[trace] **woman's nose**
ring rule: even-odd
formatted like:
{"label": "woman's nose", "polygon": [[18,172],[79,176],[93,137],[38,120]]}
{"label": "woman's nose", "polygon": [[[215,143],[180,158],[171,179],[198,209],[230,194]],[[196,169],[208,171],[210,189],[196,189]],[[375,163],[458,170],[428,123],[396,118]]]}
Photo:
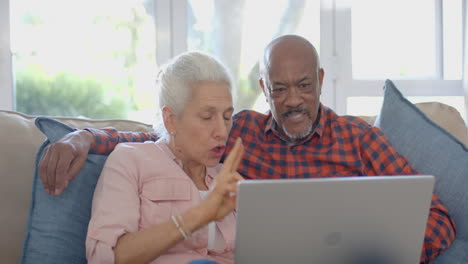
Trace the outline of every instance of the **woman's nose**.
{"label": "woman's nose", "polygon": [[229,132],[228,129],[228,125],[226,121],[223,117],[217,119],[214,130],[214,134],[216,138],[226,139]]}

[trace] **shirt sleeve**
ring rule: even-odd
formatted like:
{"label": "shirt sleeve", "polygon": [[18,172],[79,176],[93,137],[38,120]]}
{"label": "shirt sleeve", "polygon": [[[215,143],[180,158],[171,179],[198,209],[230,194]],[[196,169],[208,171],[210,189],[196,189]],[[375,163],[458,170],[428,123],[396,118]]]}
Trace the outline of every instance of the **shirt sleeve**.
{"label": "shirt sleeve", "polygon": [[[362,155],[366,172],[366,175],[411,175],[420,174],[413,168],[412,168],[406,158],[399,154],[392,146],[379,128],[374,127],[361,138],[361,155]],[[449,216],[448,211],[442,203],[437,195],[433,193],[430,210],[420,262],[423,263],[429,263],[450,246],[455,238],[455,224],[453,219]]]}
{"label": "shirt sleeve", "polygon": [[157,141],[158,137],[155,133],[135,132],[118,132],[115,128],[109,127],[105,127],[107,128],[99,129],[88,128],[84,129],[94,134],[95,140],[91,146],[89,153],[94,154],[108,155],[113,151],[115,147],[118,143],[127,142],[134,142]]}
{"label": "shirt sleeve", "polygon": [[140,216],[140,202],[138,192],[138,183],[136,169],[136,163],[131,161],[131,147],[119,145],[114,152],[110,155],[105,164],[97,184],[94,195],[90,222],[86,239],[86,255],[89,263],[114,263],[114,249],[120,236],[126,233],[134,232],[138,231],[138,223]]}

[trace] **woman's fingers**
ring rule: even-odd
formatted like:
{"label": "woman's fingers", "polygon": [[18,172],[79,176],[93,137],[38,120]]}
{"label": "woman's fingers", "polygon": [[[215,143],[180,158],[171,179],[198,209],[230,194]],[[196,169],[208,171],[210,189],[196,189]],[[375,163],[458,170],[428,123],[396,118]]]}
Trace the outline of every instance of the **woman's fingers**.
{"label": "woman's fingers", "polygon": [[227,185],[229,189],[228,191],[230,196],[236,195],[238,190],[238,186],[237,182],[240,181],[244,180],[244,178],[237,173],[234,173],[230,179],[229,180],[229,181],[225,183],[226,187]]}
{"label": "woman's fingers", "polygon": [[227,177],[226,178],[225,182],[228,184],[232,184],[232,183],[236,184],[239,181],[244,180],[244,179],[239,173],[235,172],[233,173],[232,173]]}
{"label": "woman's fingers", "polygon": [[238,141],[237,139],[234,145],[234,146],[228,155],[223,164],[223,166],[221,172],[227,172],[231,171],[232,166],[234,158],[236,157],[234,157],[236,154],[236,150],[238,147]]}
{"label": "woman's fingers", "polygon": [[240,181],[244,180],[244,179],[239,173],[235,172],[231,173],[228,173],[223,177],[216,179],[217,181],[216,186],[221,185],[232,184],[237,185],[237,182]]}
{"label": "woman's fingers", "polygon": [[223,171],[225,171],[229,172],[237,170],[237,168],[239,164],[243,154],[244,150],[242,143],[242,140],[239,138],[237,138],[233,148],[226,159],[223,166]]}
{"label": "woman's fingers", "polygon": [[219,185],[218,183],[213,191],[214,192],[215,192],[220,196],[218,197],[235,196],[237,193],[238,187],[237,183],[238,179],[233,177],[228,183],[228,181],[224,182],[220,182]]}
{"label": "woman's fingers", "polygon": [[232,184],[232,185],[227,186],[224,191],[224,194],[228,196],[234,196],[237,192],[237,186],[236,184]]}
{"label": "woman's fingers", "polygon": [[235,172],[233,176],[235,178],[236,182],[239,181],[245,180],[244,179],[244,177],[239,174],[240,173]]}
{"label": "woman's fingers", "polygon": [[236,154],[234,158],[234,160],[231,167],[231,172],[233,172],[237,171],[238,168],[244,154],[244,148],[242,142],[240,138],[237,139],[239,140],[236,140],[237,145]]}

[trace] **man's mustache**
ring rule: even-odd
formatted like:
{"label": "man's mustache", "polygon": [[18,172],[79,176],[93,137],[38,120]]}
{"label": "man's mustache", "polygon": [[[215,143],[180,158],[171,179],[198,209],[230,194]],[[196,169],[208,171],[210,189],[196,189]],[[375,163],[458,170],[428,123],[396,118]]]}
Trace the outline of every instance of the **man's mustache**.
{"label": "man's mustache", "polygon": [[291,109],[285,112],[284,112],[281,114],[283,118],[284,118],[292,114],[303,113],[304,113],[309,116],[310,116],[310,111],[306,109],[302,108],[294,108],[296,109]]}

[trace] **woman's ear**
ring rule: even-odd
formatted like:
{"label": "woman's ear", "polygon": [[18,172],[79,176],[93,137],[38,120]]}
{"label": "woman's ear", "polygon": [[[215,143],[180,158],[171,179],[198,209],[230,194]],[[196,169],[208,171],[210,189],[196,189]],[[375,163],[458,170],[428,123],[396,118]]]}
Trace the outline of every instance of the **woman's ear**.
{"label": "woman's ear", "polygon": [[164,125],[166,129],[170,135],[174,135],[176,132],[176,126],[175,122],[176,120],[176,116],[173,110],[168,106],[164,106],[162,109],[162,112]]}

